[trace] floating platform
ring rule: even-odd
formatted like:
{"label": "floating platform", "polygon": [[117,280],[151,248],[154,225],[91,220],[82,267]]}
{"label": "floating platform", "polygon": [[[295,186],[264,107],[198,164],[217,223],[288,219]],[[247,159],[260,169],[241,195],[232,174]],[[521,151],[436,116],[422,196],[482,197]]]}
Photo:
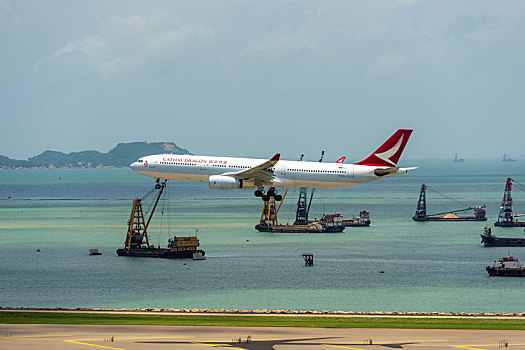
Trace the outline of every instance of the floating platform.
{"label": "floating platform", "polygon": [[497,266],[496,262],[491,266],[487,266],[486,269],[489,275],[492,276],[518,277],[525,277],[525,266],[521,265],[518,259],[511,256],[510,256],[499,259],[499,263]]}
{"label": "floating platform", "polygon": [[492,235],[490,228],[486,227],[485,226],[483,234],[481,234],[481,243],[483,243],[485,247],[525,247],[525,238],[520,238],[498,237]]}
{"label": "floating platform", "polygon": [[423,217],[419,216],[414,216],[413,219],[415,221],[487,221],[487,217],[465,216],[458,216],[452,213],[450,213],[442,217],[426,216]]}
{"label": "floating platform", "polygon": [[261,232],[288,233],[325,233],[340,232],[344,231],[345,227],[342,223],[342,214],[325,214],[320,220],[310,221],[306,224],[281,225],[279,224],[269,224],[262,219],[259,224],[255,225],[255,229]]}
{"label": "floating platform", "polygon": [[311,225],[313,224],[305,225],[273,225],[257,224],[254,228],[260,232],[286,233],[322,233],[341,232],[344,230],[345,226],[333,227],[326,227],[322,225]]}
{"label": "floating platform", "polygon": [[147,229],[151,220],[163,191],[166,186],[166,181],[156,185],[154,188],[160,190],[157,196],[149,217],[146,222],[142,207],[142,200],[138,198],[134,200],[131,213],[131,217],[128,221],[128,227],[124,247],[116,250],[117,256],[143,257],[164,258],[192,258],[195,260],[204,260],[205,252],[199,249],[199,241],[196,236],[175,236],[168,239],[168,248],[156,247],[150,244]]}
{"label": "floating platform", "polygon": [[194,260],[203,260],[199,257],[204,256],[204,251],[189,251],[191,250],[183,251],[174,251],[167,248],[137,248],[126,250],[128,249],[121,248],[116,251],[118,256],[146,257],[161,258],[193,258],[194,254],[198,254],[198,258]]}

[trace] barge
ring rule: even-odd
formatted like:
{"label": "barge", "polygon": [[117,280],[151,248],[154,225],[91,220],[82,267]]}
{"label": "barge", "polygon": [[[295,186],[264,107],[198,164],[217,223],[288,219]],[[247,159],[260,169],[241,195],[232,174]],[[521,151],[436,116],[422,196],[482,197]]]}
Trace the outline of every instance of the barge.
{"label": "barge", "polygon": [[481,243],[483,243],[485,247],[525,247],[525,238],[495,237],[491,232],[491,228],[485,227],[481,235]]}
{"label": "barge", "polygon": [[205,252],[199,249],[199,241],[196,236],[180,237],[175,236],[168,239],[168,248],[156,247],[150,243],[147,230],[164,189],[166,186],[166,182],[159,183],[154,187],[159,191],[147,221],[145,219],[142,207],[142,201],[139,197],[134,200],[130,219],[128,221],[128,227],[124,247],[116,250],[118,256],[144,257],[163,258],[192,258],[195,260],[204,260]]}
{"label": "barge", "polygon": [[116,250],[117,255],[122,256],[144,257],[165,258],[192,258],[196,260],[202,260],[205,254],[205,252],[199,249],[199,241],[196,236],[180,237],[176,236],[168,240],[168,248],[155,247],[144,244],[137,245],[133,248],[129,246]]}
{"label": "barge", "polygon": [[[419,198],[415,214],[412,219],[415,221],[486,221],[486,209],[485,205],[480,205],[473,207],[443,212],[432,214],[427,214],[426,197],[426,190],[431,188],[422,183],[422,185]],[[473,209],[474,215],[472,216],[458,216],[457,213],[460,212],[468,211]],[[434,192],[440,194],[440,193],[434,190]]]}
{"label": "barge", "polygon": [[525,277],[525,265],[520,264],[519,260],[511,256],[508,256],[498,260],[500,261],[498,265],[494,260],[494,264],[486,267],[486,270],[490,276],[495,276],[518,277]]}
{"label": "barge", "polygon": [[369,226],[371,221],[370,220],[370,214],[369,212],[365,210],[366,211],[360,211],[359,217],[355,217],[352,219],[344,220],[343,218],[342,223],[345,227],[362,227]]}
{"label": "barge", "polygon": [[341,214],[332,214],[330,215],[323,215],[322,220],[315,220],[305,224],[282,225],[280,224],[270,225],[266,222],[261,222],[254,227],[260,232],[285,233],[327,233],[340,232],[344,231],[345,227],[342,223],[342,218]]}

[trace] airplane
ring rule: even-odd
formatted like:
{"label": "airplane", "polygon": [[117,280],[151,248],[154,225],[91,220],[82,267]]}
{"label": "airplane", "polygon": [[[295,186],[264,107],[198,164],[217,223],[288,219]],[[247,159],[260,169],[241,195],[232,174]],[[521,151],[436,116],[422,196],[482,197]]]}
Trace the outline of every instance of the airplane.
{"label": "airplane", "polygon": [[[366,159],[353,164],[345,164],[341,162],[329,163],[280,160],[279,152],[268,160],[261,159],[189,155],[160,154],[142,157],[130,165],[131,169],[141,174],[155,178],[158,187],[159,179],[172,180],[208,182],[211,189],[255,189],[255,197],[276,196],[276,188],[298,187],[315,188],[334,188],[350,186],[365,183],[387,177],[403,174],[415,168],[399,168],[397,164],[412,132],[412,129],[398,129],[394,134]],[[265,195],[265,187],[270,188]]]}

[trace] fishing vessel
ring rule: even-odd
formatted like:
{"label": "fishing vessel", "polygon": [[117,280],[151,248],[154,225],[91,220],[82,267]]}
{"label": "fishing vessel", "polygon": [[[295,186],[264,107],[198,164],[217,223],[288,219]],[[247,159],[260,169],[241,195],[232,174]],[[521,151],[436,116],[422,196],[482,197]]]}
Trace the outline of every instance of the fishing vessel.
{"label": "fishing vessel", "polygon": [[487,266],[486,269],[489,275],[492,276],[520,277],[525,277],[525,265],[520,263],[518,259],[511,256],[508,256],[503,258],[499,259],[499,263],[494,262],[492,266]]}

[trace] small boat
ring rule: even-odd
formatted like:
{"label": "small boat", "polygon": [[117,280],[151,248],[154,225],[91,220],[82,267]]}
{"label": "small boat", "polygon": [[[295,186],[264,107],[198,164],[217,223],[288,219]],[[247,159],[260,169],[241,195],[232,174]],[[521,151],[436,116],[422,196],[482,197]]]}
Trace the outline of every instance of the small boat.
{"label": "small boat", "polygon": [[89,255],[101,255],[102,253],[101,254],[97,248],[92,248],[91,250],[90,248]]}
{"label": "small boat", "polygon": [[204,260],[207,258],[204,256],[204,252],[201,250],[197,251],[196,250],[193,254],[192,259],[195,260]]}
{"label": "small boat", "polygon": [[518,277],[525,277],[525,265],[520,264],[519,260],[511,256],[509,256],[499,259],[499,265],[494,261],[493,265],[485,267],[490,276],[495,276]]}

